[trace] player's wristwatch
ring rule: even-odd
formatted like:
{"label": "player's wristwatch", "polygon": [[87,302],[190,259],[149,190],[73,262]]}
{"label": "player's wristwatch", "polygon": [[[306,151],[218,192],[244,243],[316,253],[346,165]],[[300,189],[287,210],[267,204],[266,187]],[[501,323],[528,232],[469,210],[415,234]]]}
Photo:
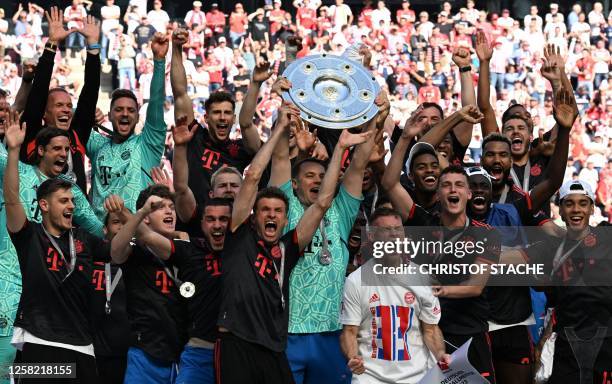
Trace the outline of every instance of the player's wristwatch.
{"label": "player's wristwatch", "polygon": [[466,72],[470,72],[472,69],[471,65],[466,66],[462,67],[458,70],[462,73]]}

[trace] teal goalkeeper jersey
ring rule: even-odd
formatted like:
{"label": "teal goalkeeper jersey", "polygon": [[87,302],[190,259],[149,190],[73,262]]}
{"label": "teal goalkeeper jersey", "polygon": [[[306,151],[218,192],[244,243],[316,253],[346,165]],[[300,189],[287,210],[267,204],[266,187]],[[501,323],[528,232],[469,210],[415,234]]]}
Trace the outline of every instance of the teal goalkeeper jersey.
{"label": "teal goalkeeper jersey", "polygon": [[[49,178],[39,171],[37,167],[33,165],[26,164],[19,162],[19,187],[20,199],[24,209],[27,219],[34,222],[41,222],[42,218],[36,195],[38,187]],[[57,177],[63,179],[71,183],[75,206],[73,216],[73,223],[80,228],[87,231],[93,235],[100,238],[104,238],[103,225],[102,221],[98,220],[93,210],[86,197],[78,186],[66,175],[61,174]],[[4,154],[0,153],[0,178],[3,179],[7,161],[6,151]]]}
{"label": "teal goalkeeper jersey", "polygon": [[[289,333],[315,333],[335,331],[342,329],[339,320],[346,270],[349,254],[346,244],[359,209],[362,199],[351,196],[342,185],[337,195],[334,199],[331,207],[324,216],[325,232],[328,242],[328,248],[332,256],[332,262],[328,265],[323,265],[318,261],[322,243],[322,238],[319,228],[316,232],[311,242],[304,250],[304,256],[300,258],[290,277],[289,294]],[[290,181],[279,187],[289,199],[288,225],[284,228],[285,232],[295,228],[304,213],[304,208],[293,192]]]}
{"label": "teal goalkeeper jersey", "polygon": [[145,125],[141,133],[137,135],[133,134],[125,141],[118,144],[113,142],[111,137],[104,136],[94,131],[87,143],[87,154],[92,164],[92,185],[91,194],[93,207],[98,218],[103,221],[106,213],[103,207],[104,199],[113,193],[122,197],[127,208],[134,212],[138,196],[152,181],[149,173],[151,168],[160,165],[165,146],[166,126],[163,117],[163,103],[165,96],[165,60],[155,60],[150,92],[151,96],[147,110]]}
{"label": "teal goalkeeper jersey", "polygon": [[[3,184],[0,182],[0,336],[11,336],[13,323],[15,318],[21,292],[21,277],[19,264],[16,252],[8,233],[6,225],[6,213],[4,201]],[[6,149],[0,143],[0,157],[6,158]]]}

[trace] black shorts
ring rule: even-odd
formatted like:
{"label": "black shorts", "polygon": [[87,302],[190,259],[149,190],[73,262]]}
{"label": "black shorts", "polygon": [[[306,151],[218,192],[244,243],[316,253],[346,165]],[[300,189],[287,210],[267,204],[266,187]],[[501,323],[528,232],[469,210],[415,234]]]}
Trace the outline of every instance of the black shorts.
{"label": "black shorts", "polygon": [[[553,368],[551,377],[548,382],[553,383],[576,384],[580,384],[580,372],[578,364],[571,347],[567,340],[557,337],[555,344],[555,349],[553,361]],[[593,376],[593,383],[608,383],[612,382],[612,337],[605,338],[594,363]]]}
{"label": "black shorts", "polygon": [[260,345],[248,342],[230,333],[221,332],[215,346],[215,354],[214,359],[217,384],[241,384],[245,383],[258,384],[295,384],[291,371],[285,352],[274,352]]}
{"label": "black shorts", "polygon": [[[472,341],[468,353],[468,359],[471,365],[487,380],[492,384],[495,384],[495,376],[494,367],[492,362],[491,347],[490,340],[487,332],[470,335],[457,335],[444,333],[444,339],[449,343],[457,347],[461,347],[465,343],[472,337]],[[456,349],[447,344],[446,349],[449,354],[455,351]]]}
{"label": "black shorts", "polygon": [[491,340],[492,357],[494,361],[498,362],[500,361],[514,364],[529,365],[534,363],[534,345],[528,327],[524,325],[519,325],[494,331],[488,333]]}

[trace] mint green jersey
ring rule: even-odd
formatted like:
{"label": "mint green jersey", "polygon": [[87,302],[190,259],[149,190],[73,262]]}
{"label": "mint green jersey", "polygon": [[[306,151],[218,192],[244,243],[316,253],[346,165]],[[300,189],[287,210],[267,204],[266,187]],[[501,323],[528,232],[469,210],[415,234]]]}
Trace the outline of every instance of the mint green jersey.
{"label": "mint green jersey", "polygon": [[89,138],[87,145],[87,154],[92,164],[92,187],[91,192],[92,202],[95,212],[99,219],[103,220],[106,214],[103,205],[104,201],[109,195],[114,194],[121,196],[127,208],[134,212],[138,196],[152,181],[149,175],[150,169],[160,165],[161,160],[165,147],[166,125],[163,118],[163,104],[165,97],[165,60],[155,60],[150,92],[151,96],[147,109],[145,125],[141,133],[137,135],[133,134],[125,141],[118,144],[113,142],[111,137],[104,136],[94,131]]}
{"label": "mint green jersey", "polygon": [[[328,265],[323,265],[318,261],[322,243],[322,237],[318,228],[311,242],[304,250],[304,256],[300,258],[290,277],[289,294],[289,333],[317,333],[341,330],[339,320],[346,270],[349,254],[346,244],[359,209],[362,199],[351,196],[344,187],[340,186],[339,193],[334,199],[331,207],[324,216],[325,232],[328,242],[328,248],[332,256],[332,262]],[[284,228],[285,232],[295,228],[304,213],[304,208],[293,192],[290,181],[279,187],[289,198],[288,225]]]}
{"label": "mint green jersey", "polygon": [[[36,195],[38,187],[49,178],[39,171],[37,167],[33,165],[26,164],[19,162],[19,188],[20,199],[24,209],[27,219],[34,222],[41,222],[42,218]],[[104,238],[103,223],[96,216],[86,197],[78,186],[66,175],[60,174],[58,177],[73,184],[71,190],[73,194],[75,208],[73,215],[73,223],[80,228],[87,231],[93,235],[100,238]],[[3,178],[7,162],[7,155],[0,153],[0,178]]]}
{"label": "mint green jersey", "polygon": [[[6,212],[4,203],[3,184],[0,182],[0,336],[11,336],[13,324],[15,318],[21,292],[21,277],[19,264],[16,252],[8,233],[6,223]],[[6,149],[0,143],[0,157],[6,158]]]}

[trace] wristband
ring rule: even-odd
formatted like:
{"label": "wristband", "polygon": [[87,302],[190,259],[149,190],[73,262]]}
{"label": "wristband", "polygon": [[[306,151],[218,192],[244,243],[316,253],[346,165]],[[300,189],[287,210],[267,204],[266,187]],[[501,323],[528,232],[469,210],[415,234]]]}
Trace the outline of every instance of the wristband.
{"label": "wristband", "polygon": [[462,67],[458,70],[462,73],[471,71],[472,69],[471,65],[467,65],[469,66]]}
{"label": "wristband", "polygon": [[49,50],[50,51],[55,52],[57,50],[58,46],[58,44],[53,42],[48,41],[45,45],[45,49]]}
{"label": "wristband", "polygon": [[99,43],[95,43],[87,46],[87,50],[92,50],[101,49],[101,45]]}

